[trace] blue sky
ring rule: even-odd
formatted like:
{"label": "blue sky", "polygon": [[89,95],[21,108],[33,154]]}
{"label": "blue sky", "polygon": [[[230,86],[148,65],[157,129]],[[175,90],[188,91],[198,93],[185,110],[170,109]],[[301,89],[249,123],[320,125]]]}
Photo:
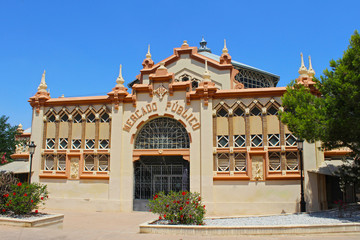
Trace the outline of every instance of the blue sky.
{"label": "blue sky", "polygon": [[52,97],[89,96],[106,94],[114,87],[120,62],[123,66],[123,74],[126,84],[133,80],[142,68],[141,64],[147,51],[147,45],[151,44],[152,58],[156,63],[171,55],[174,47],[180,47],[183,40],[187,40],[190,46],[198,46],[203,35],[214,54],[221,54],[223,39],[227,39],[227,47],[233,59],[246,64],[271,72],[280,76],[279,86],[285,86],[292,80],[298,77],[298,69],[300,65],[300,52],[304,53],[306,65],[308,55],[312,55],[312,63],[318,77],[329,64],[329,60],[339,58],[348,45],[351,34],[360,26],[360,1],[224,1],[105,1],[8,1],[0,0],[0,78],[2,89],[0,105],[0,113],[10,117],[9,122],[13,125],[22,123],[26,129],[31,126],[31,108],[27,101],[35,94],[41,79],[42,71],[46,69],[46,81]]}

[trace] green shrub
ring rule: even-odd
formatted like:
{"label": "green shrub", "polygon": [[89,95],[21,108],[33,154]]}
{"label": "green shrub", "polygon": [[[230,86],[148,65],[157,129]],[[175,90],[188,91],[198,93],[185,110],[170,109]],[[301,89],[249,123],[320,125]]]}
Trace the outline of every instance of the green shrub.
{"label": "green shrub", "polygon": [[153,213],[159,214],[159,219],[162,220],[162,219],[167,220],[168,224],[181,224],[192,225],[194,224],[199,225],[203,225],[204,216],[206,211],[205,209],[205,205],[202,204],[200,194],[185,191],[181,192],[171,192],[168,194],[163,193],[165,192],[160,192],[154,195],[152,200],[150,200],[148,205]]}
{"label": "green shrub", "polygon": [[[38,183],[34,183],[30,184],[26,183],[23,184],[19,182],[19,183],[15,184],[11,186],[11,191],[8,193],[3,195],[2,198],[4,202],[3,206],[1,206],[1,213],[12,213],[18,215],[27,214],[33,211],[33,210],[38,209],[40,204],[46,204],[44,203],[48,196],[47,186]],[[35,211],[37,214],[37,210]]]}

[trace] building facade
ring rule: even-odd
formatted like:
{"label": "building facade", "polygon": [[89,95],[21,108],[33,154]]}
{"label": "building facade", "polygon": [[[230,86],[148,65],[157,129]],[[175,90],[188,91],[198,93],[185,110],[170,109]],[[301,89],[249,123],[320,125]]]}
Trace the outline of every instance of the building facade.
{"label": "building facade", "polygon": [[[289,213],[300,211],[300,183],[299,154],[297,148],[296,138],[278,118],[278,111],[282,111],[281,98],[287,88],[276,86],[279,76],[246,65],[232,60],[225,43],[221,56],[213,55],[203,39],[199,47],[190,47],[185,40],[180,48],[175,48],[173,54],[155,65],[149,50],[142,64],[143,68],[133,82],[128,85],[133,91],[128,92],[120,71],[115,87],[105,96],[51,98],[47,90],[44,72],[38,91],[29,101],[33,109],[33,115],[31,139],[37,146],[33,162],[33,180],[47,184],[50,194],[48,206],[52,208],[89,209],[100,211],[122,211],[145,210],[147,201],[158,191],[187,190],[200,193],[210,215]],[[324,160],[324,153],[318,150],[318,144],[304,144],[305,196],[308,212],[327,208],[326,196],[321,187],[325,178],[317,170]],[[302,61],[297,81],[309,86],[313,84],[312,79],[314,72],[311,66],[307,69]]]}

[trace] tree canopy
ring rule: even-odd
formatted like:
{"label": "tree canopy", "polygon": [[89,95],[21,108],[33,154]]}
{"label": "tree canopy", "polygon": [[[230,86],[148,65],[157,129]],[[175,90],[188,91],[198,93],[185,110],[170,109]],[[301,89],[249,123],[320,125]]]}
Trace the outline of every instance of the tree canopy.
{"label": "tree canopy", "polygon": [[5,154],[5,157],[9,159],[9,157],[15,150],[15,146],[17,142],[15,138],[15,136],[17,133],[17,126],[12,126],[6,121],[10,118],[4,115],[3,115],[1,116],[0,117],[0,151],[1,159]]}
{"label": "tree canopy", "polygon": [[[342,58],[330,61],[330,69],[325,69],[319,79],[314,78],[313,81],[316,82],[315,89],[311,89],[294,81],[288,85],[287,90],[282,99],[282,101],[285,111],[279,113],[280,120],[287,125],[290,130],[299,137],[309,142],[322,141],[322,147],[329,150],[344,147],[350,148],[354,155],[359,156],[360,152],[360,36],[357,30],[351,37],[349,46],[344,52]],[[345,176],[353,176],[351,181],[360,182],[360,162],[357,156],[354,163],[351,167],[344,167],[340,169],[340,174],[343,180]]]}

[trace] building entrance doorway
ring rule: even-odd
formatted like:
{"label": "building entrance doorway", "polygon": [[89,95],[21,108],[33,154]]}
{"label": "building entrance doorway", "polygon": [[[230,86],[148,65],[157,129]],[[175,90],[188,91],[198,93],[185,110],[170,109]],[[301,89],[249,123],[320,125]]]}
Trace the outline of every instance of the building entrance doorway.
{"label": "building entrance doorway", "polygon": [[136,211],[148,211],[149,209],[147,206],[149,200],[157,193],[163,191],[167,193],[171,191],[189,191],[189,161],[184,160],[182,156],[142,156],[138,161],[134,162],[134,192],[133,209]]}

